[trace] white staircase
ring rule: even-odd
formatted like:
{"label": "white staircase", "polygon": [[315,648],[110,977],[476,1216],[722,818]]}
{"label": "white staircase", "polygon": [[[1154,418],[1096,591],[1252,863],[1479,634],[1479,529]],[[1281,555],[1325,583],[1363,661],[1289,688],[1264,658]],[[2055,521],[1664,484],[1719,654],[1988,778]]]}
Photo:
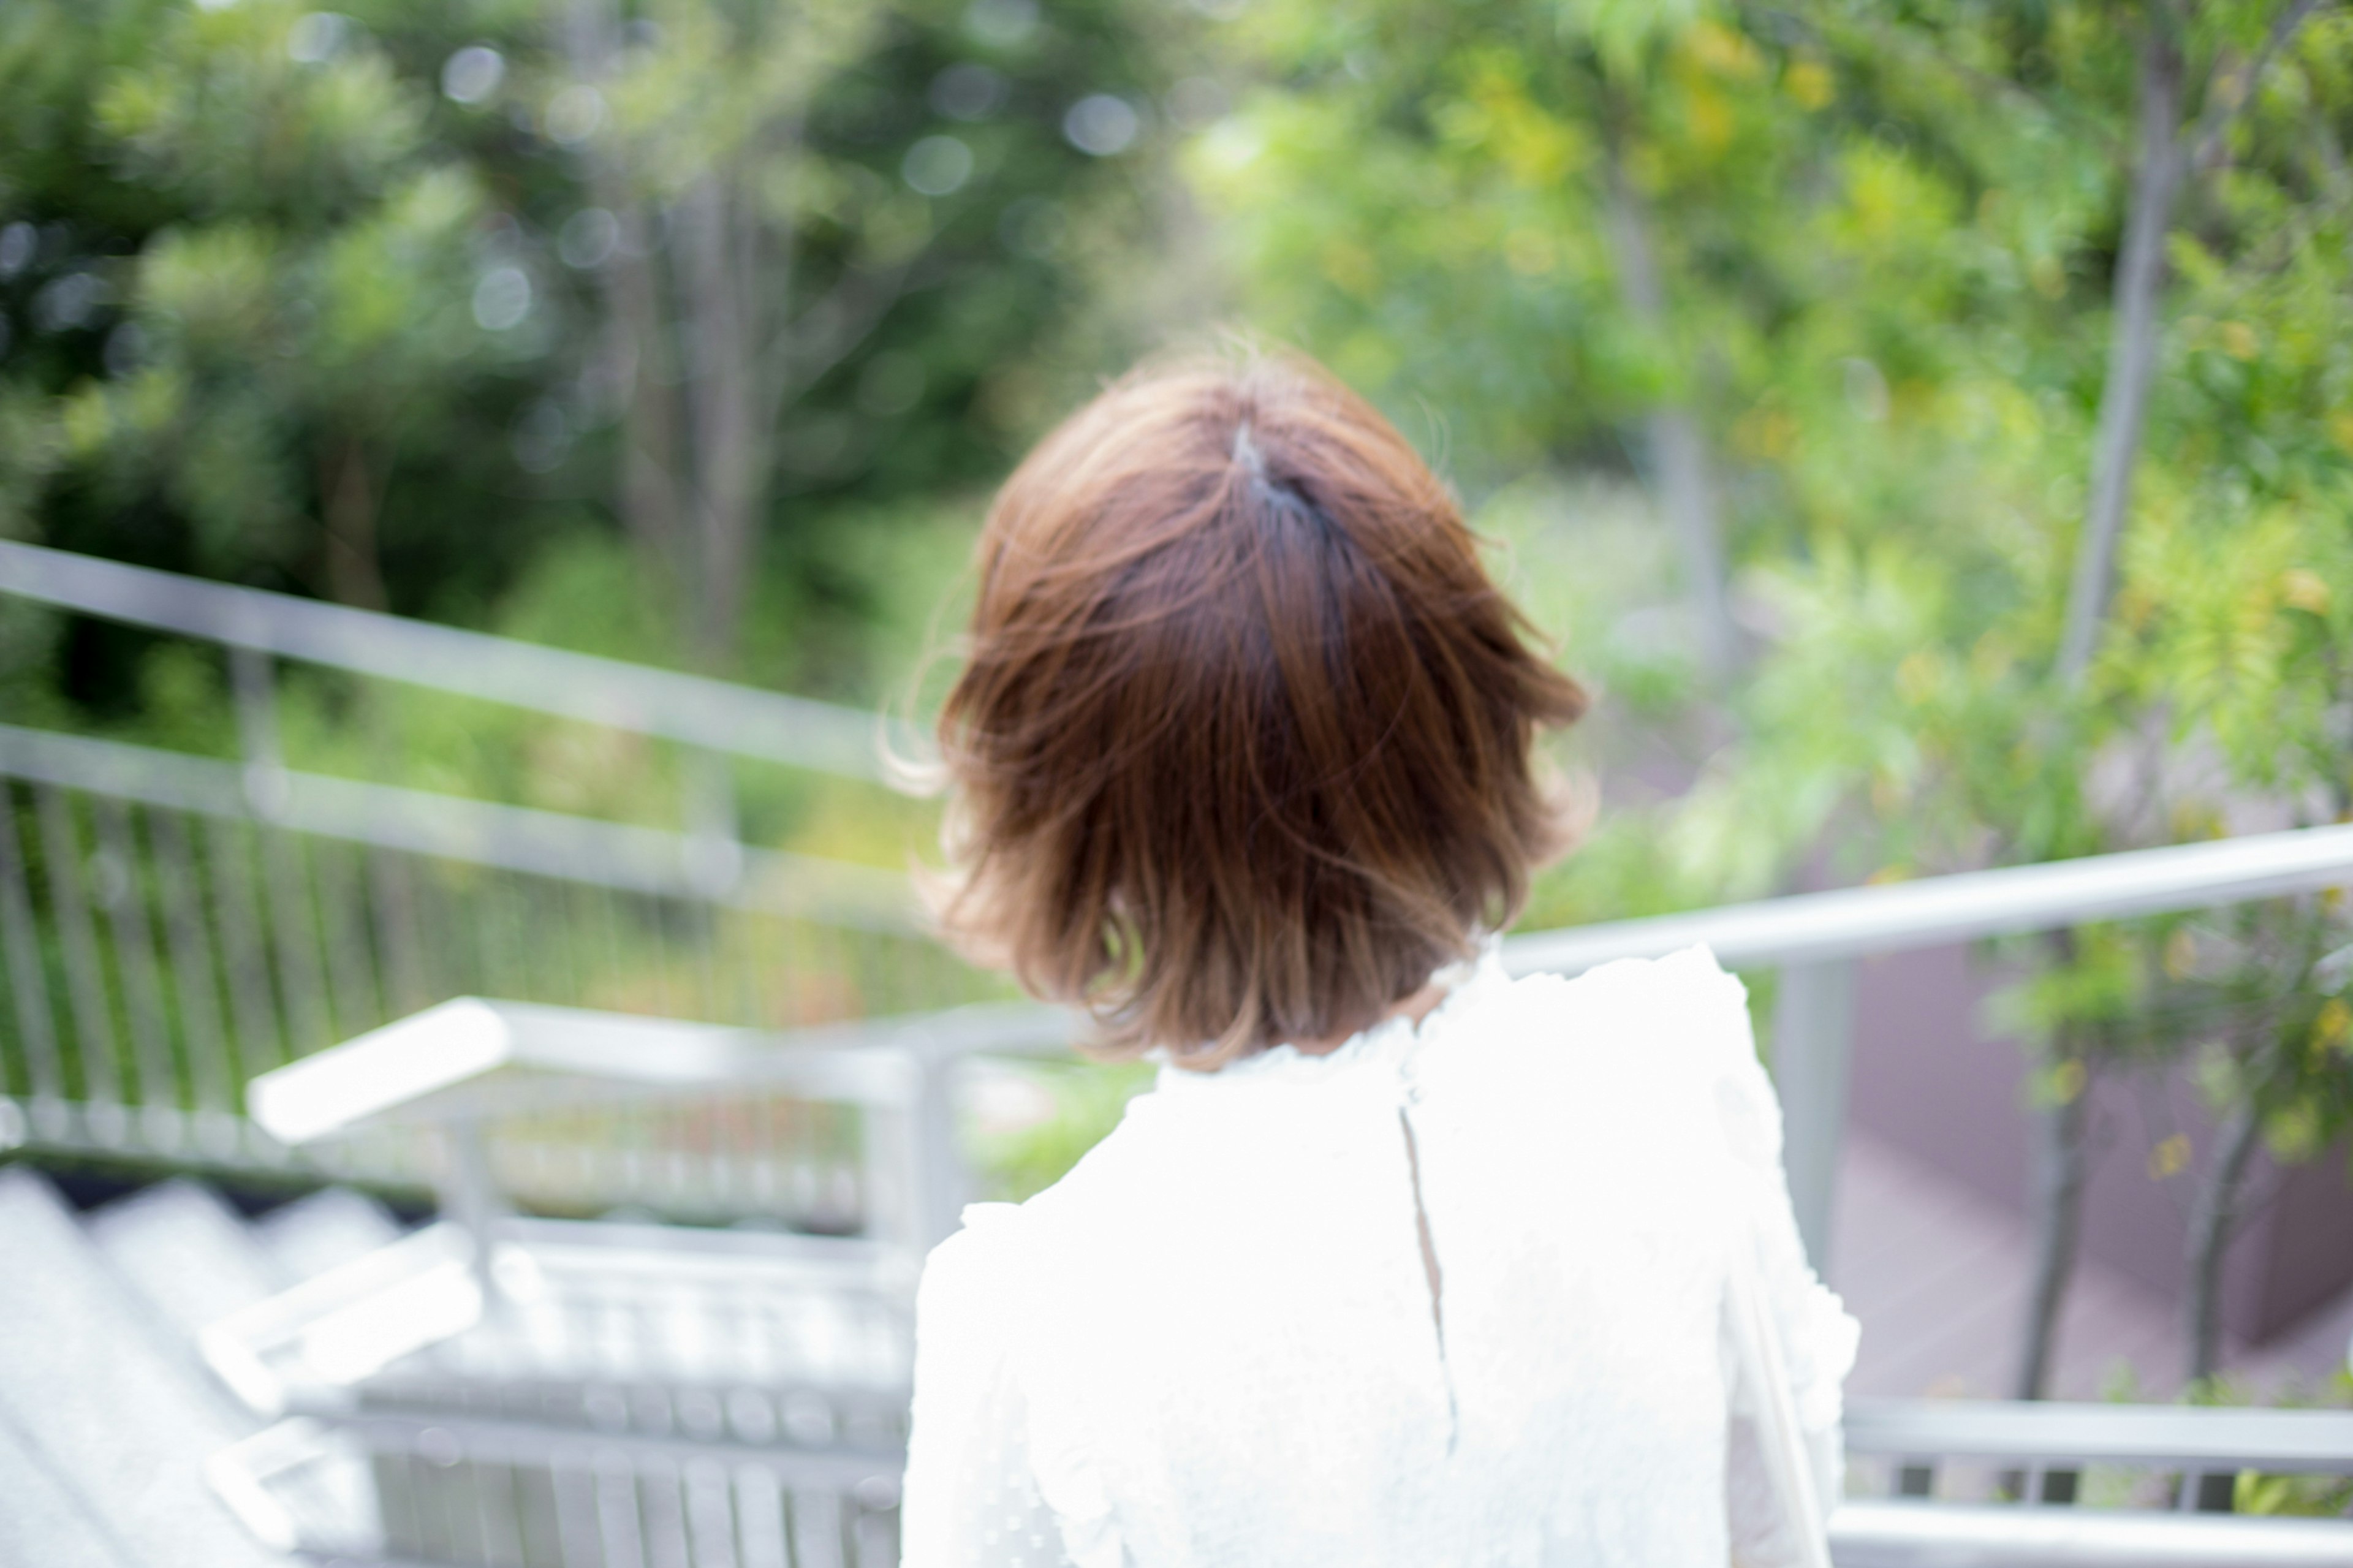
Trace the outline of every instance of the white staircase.
{"label": "white staircase", "polygon": [[[178,1184],[134,1197],[121,1210],[79,1217],[45,1178],[26,1168],[0,1169],[0,1464],[11,1506],[0,1510],[0,1558],[10,1563],[203,1563],[207,1568],[271,1568],[289,1560],[255,1539],[206,1480],[210,1457],[253,1430],[257,1420],[202,1372],[186,1322],[210,1300],[273,1283],[268,1252],[204,1190]],[[157,1223],[167,1209],[191,1223]]]}

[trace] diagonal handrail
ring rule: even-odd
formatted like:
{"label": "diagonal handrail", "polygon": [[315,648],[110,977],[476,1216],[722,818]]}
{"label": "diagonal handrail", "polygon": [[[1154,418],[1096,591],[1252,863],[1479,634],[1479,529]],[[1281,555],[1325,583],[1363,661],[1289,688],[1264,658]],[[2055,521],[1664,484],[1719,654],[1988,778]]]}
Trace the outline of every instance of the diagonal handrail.
{"label": "diagonal handrail", "polygon": [[[886,721],[856,709],[462,629],[199,579],[19,542],[0,541],[0,591],[87,615],[687,743],[707,750],[878,782],[886,778],[880,743]],[[909,750],[909,736],[892,734],[895,747]]]}
{"label": "diagonal handrail", "polygon": [[1514,972],[1574,973],[1619,958],[1655,956],[1705,943],[1726,966],[1810,963],[1918,949],[2076,923],[2177,911],[2353,884],[2353,824],[2310,827],[1790,896],[1694,911],[1526,934],[1504,942],[1504,960]]}
{"label": "diagonal handrail", "polygon": [[703,847],[692,835],[293,770],[276,772],[264,811],[256,811],[250,770],[235,763],[74,734],[0,724],[0,777],[88,791],[145,805],[229,820],[256,820],[311,835],[635,892],[707,899],[725,908],[819,918],[833,924],[901,934],[923,929],[916,902],[903,875],[856,863],[765,848],[738,848],[723,879],[707,876],[698,860]]}
{"label": "diagonal handrail", "polygon": [[1968,1458],[2164,1467],[2196,1465],[2211,1471],[2253,1469],[2276,1473],[2353,1475],[2353,1413],[2346,1410],[1949,1399],[1857,1399],[1849,1403],[1843,1426],[1848,1452],[1904,1458]]}

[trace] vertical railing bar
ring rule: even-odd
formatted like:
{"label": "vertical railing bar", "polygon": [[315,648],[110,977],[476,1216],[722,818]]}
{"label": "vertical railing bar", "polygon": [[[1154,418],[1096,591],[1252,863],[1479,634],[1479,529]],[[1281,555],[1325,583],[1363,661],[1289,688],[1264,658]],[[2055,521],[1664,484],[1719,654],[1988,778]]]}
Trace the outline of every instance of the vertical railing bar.
{"label": "vertical railing bar", "polygon": [[917,1187],[923,1229],[917,1238],[917,1246],[926,1251],[956,1231],[964,1205],[971,1195],[972,1186],[957,1141],[954,1095],[960,1061],[953,1056],[925,1052],[921,1058],[914,1110],[916,1136],[909,1178]]}
{"label": "vertical railing bar", "polygon": [[339,1037],[350,1037],[388,1020],[370,956],[365,909],[353,864],[361,851],[355,847],[322,840],[312,840],[311,851],[325,955],[328,991]]}
{"label": "vertical railing bar", "polygon": [[202,1108],[227,1110],[234,1106],[235,1080],[223,1028],[216,973],[210,940],[200,911],[200,884],[185,823],[177,814],[153,807],[147,813],[148,835],[161,888],[167,948],[172,959],[194,1103]]}
{"label": "vertical railing bar", "polygon": [[5,938],[7,969],[24,1058],[27,1086],[35,1096],[61,1102],[67,1090],[37,927],[32,909],[18,830],[15,788],[0,780],[0,938]]}
{"label": "vertical railing bar", "polygon": [[730,895],[742,880],[744,860],[741,837],[737,793],[731,758],[705,748],[684,748],[681,762],[687,880],[705,901],[714,902]]}
{"label": "vertical railing bar", "polygon": [[839,1015],[828,989],[841,976],[837,931],[818,925],[804,924],[807,940],[803,945],[803,976],[797,999],[795,1025],[816,1024],[834,1021]]}
{"label": "vertical railing bar", "polygon": [[598,1542],[597,1568],[645,1568],[635,1476],[620,1459],[608,1454],[598,1454],[596,1462],[596,1516]]}
{"label": "vertical railing bar", "polygon": [[575,1452],[557,1454],[550,1465],[560,1568],[590,1568],[602,1563],[601,1545],[597,1538],[599,1521],[596,1478],[591,1462]]}
{"label": "vertical railing bar", "polygon": [[590,900],[594,913],[592,924],[601,939],[600,944],[607,973],[617,983],[626,973],[627,955],[622,939],[619,901],[624,895],[608,887],[588,886],[582,889],[583,895]]}
{"label": "vertical railing bar", "polygon": [[1852,1049],[1857,973],[1854,961],[1842,959],[1788,965],[1782,970],[1773,1030],[1773,1072],[1784,1120],[1784,1160],[1793,1210],[1808,1256],[1818,1274],[1831,1274],[1831,1230],[1845,1118]]}
{"label": "vertical railing bar", "polygon": [[680,962],[674,925],[674,900],[659,894],[639,895],[640,906],[651,934],[648,944],[655,956],[655,990],[658,1012],[664,1016],[682,1016],[682,1009],[675,979],[675,966]]}
{"label": "vertical railing bar", "polygon": [[520,949],[522,923],[514,909],[517,873],[494,871],[483,877],[480,892],[480,915],[486,994],[528,1000],[539,1000],[529,973],[529,967]]}
{"label": "vertical railing bar", "polygon": [[741,880],[744,864],[733,770],[727,758],[702,748],[685,748],[681,759],[689,894],[683,903],[693,911],[690,924],[702,992],[701,1018],[715,1022],[728,1020],[719,948],[721,937],[718,900],[729,895]]}
{"label": "vertical railing bar", "polygon": [[792,1500],[796,1562],[799,1568],[845,1568],[843,1547],[841,1510],[838,1493],[810,1486],[793,1488]]}
{"label": "vertical railing bar", "polygon": [[742,1024],[753,1027],[770,1027],[765,956],[775,949],[774,938],[783,923],[774,918],[744,912],[732,912],[725,918],[741,922],[740,957]]}
{"label": "vertical railing bar", "polygon": [[477,1457],[466,1467],[471,1471],[474,1532],[482,1563],[502,1568],[522,1561],[522,1544],[516,1504],[515,1467],[507,1463],[488,1461]]}
{"label": "vertical railing bar", "polygon": [[790,1027],[799,1021],[799,1004],[805,966],[803,921],[786,914],[778,918],[764,1000],[768,1010],[762,1022],[771,1027]]}
{"label": "vertical railing bar", "polygon": [[576,977],[577,994],[585,1005],[602,1005],[619,990],[619,973],[608,956],[609,944],[602,912],[602,889],[585,880],[575,880],[561,885],[557,894],[564,907],[568,961]]}
{"label": "vertical railing bar", "polygon": [[138,1103],[148,1108],[175,1108],[181,1098],[164,1011],[150,921],[127,807],[120,799],[100,795],[91,800],[100,853],[108,874],[100,895],[105,906],[130,1025]]}
{"label": "vertical railing bar", "polygon": [[471,1266],[486,1308],[499,1297],[494,1264],[496,1222],[501,1211],[500,1193],[491,1170],[486,1127],[479,1119],[447,1123],[439,1130],[442,1142],[442,1173],[437,1186],[443,1218],[453,1222],[466,1232]]}
{"label": "vertical railing bar", "polygon": [[333,1023],[328,1013],[315,909],[301,845],[293,835],[273,826],[259,828],[264,880],[264,922],[273,939],[282,1013],[287,1025],[286,1048],[290,1058],[298,1058],[336,1043]]}
{"label": "vertical railing bar", "polygon": [[689,927],[694,945],[694,971],[700,983],[701,1005],[698,1018],[715,1022],[723,1020],[717,952],[719,908],[708,900],[690,897],[682,905],[691,911]]}
{"label": "vertical railing bar", "polygon": [[84,862],[69,802],[58,789],[45,784],[35,787],[50,893],[50,905],[64,952],[82,1095],[87,1102],[119,1105],[123,1089],[112,1023],[108,1012],[94,930],[80,884]]}
{"label": "vertical railing bar", "polygon": [[262,930],[253,868],[252,832],[238,824],[216,818],[207,825],[206,840],[212,879],[214,909],[230,1000],[232,1071],[240,1079],[288,1059]]}
{"label": "vertical railing bar", "polygon": [[365,862],[374,904],[379,969],[395,1012],[402,1016],[433,1005],[436,999],[425,977],[412,874],[416,868],[406,858],[378,847],[366,852]]}
{"label": "vertical railing bar", "polygon": [[580,958],[573,906],[579,884],[565,881],[543,879],[533,882],[533,898],[544,917],[538,924],[547,947],[546,967],[560,973],[564,1004],[575,1005],[589,1005],[588,974]]}
{"label": "vertical railing bar", "polygon": [[626,953],[633,954],[648,977],[650,1012],[660,1016],[681,1016],[673,993],[668,900],[659,895],[633,891],[616,892],[617,908],[627,915],[622,932]]}
{"label": "vertical railing bar", "polygon": [[231,683],[248,801],[257,816],[269,820],[279,816],[287,803],[288,779],[277,715],[274,662],[268,653],[244,647],[231,647],[228,651]]}
{"label": "vertical railing bar", "polygon": [[464,875],[441,863],[427,862],[423,868],[425,875],[415,884],[421,933],[426,940],[419,951],[425,962],[427,986],[439,997],[475,994],[482,990],[476,973],[480,960],[478,942],[468,939],[466,924],[471,906],[457,884]]}
{"label": "vertical railing bar", "polygon": [[681,1468],[663,1458],[643,1464],[639,1487],[644,1500],[651,1563],[664,1568],[692,1568],[686,1508],[685,1479]]}

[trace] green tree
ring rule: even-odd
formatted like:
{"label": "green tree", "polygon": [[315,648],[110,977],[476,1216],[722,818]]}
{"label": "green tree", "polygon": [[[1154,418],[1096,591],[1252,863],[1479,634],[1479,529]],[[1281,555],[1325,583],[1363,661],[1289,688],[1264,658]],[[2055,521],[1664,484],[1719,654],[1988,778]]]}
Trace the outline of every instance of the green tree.
{"label": "green tree", "polygon": [[[2344,183],[2345,27],[2306,5],[1708,8],[1525,7],[1452,13],[1372,0],[1342,8],[1267,6],[1248,42],[1264,85],[1199,153],[1204,185],[1234,218],[1240,271],[1270,316],[1375,387],[1409,386],[1445,406],[1452,463],[1474,486],[1608,461],[1609,443],[1652,440],[1661,406],[1691,409],[1718,466],[1736,595],[1763,643],[1718,724],[1692,722],[1689,686],[1644,685],[1588,633],[1605,678],[1705,759],[1672,805],[1604,830],[1539,902],[1549,919],[1767,890],[1824,846],[1849,876],[2049,859],[2199,837],[2221,824],[2316,822],[2343,810],[2345,647],[2336,610],[2347,532]],[[2087,926],[2031,946],[2036,975],[2012,1004],[2037,1046],[2039,1269],[2017,1387],[2040,1394],[2076,1246],[2092,1087],[2102,1076],[2168,1069],[2218,1041],[2289,1038],[2312,1023],[2314,930],[2262,944],[2271,988],[2304,1000],[2256,1006],[2250,979],[2166,973],[2160,931]],[[2212,1073],[2228,1126],[2331,1128],[2334,1058],[2275,1050],[2242,1070]],[[1629,273],[1617,179],[1641,196],[1638,227],[1666,260],[1657,317],[1614,282]],[[2216,1215],[2236,1215],[2229,1148],[2212,1163]],[[2238,1022],[2197,1037],[2166,1019],[2201,1011]],[[1606,562],[1562,553],[1556,570],[1606,574]],[[1509,525],[1515,482],[1489,512]],[[2212,1246],[2190,1263],[2211,1283]]]}

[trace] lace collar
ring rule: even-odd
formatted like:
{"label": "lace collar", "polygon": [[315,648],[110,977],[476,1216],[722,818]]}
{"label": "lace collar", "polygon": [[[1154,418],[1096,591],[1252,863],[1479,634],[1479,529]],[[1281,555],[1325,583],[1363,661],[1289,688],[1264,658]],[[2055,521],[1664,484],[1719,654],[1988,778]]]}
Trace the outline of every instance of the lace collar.
{"label": "lace collar", "polygon": [[1446,994],[1418,1021],[1395,1014],[1352,1036],[1329,1053],[1310,1054],[1287,1042],[1250,1054],[1208,1073],[1178,1067],[1158,1049],[1146,1057],[1157,1064],[1156,1087],[1160,1091],[1192,1092],[1233,1083],[1311,1083],[1324,1080],[1370,1063],[1401,1064],[1415,1049],[1434,1038],[1479,995],[1510,981],[1500,958],[1500,937],[1490,936],[1472,958],[1435,971],[1430,983],[1446,987]]}

